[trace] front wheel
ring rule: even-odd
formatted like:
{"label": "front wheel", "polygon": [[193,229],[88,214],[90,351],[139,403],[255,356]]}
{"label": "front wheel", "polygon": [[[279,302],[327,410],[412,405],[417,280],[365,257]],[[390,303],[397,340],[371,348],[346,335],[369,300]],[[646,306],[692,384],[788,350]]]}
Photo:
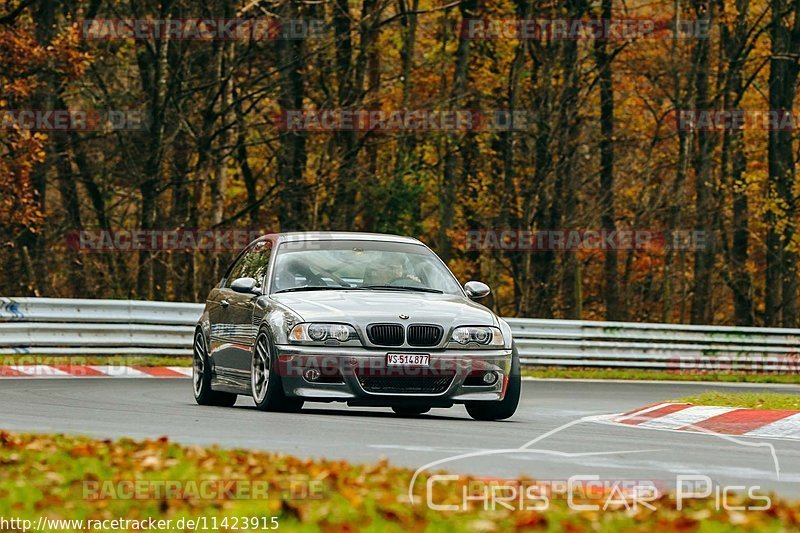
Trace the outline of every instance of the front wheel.
{"label": "front wheel", "polygon": [[512,350],[512,363],[507,386],[506,393],[502,401],[480,401],[466,402],[465,406],[468,413],[473,419],[486,421],[495,420],[502,420],[510,418],[515,412],[519,404],[521,388],[521,377],[519,356],[515,345]]}
{"label": "front wheel", "polygon": [[273,411],[296,412],[302,408],[303,400],[286,396],[275,360],[273,345],[267,331],[262,329],[257,336],[253,352],[251,368],[251,389],[256,408],[262,411]]}
{"label": "front wheel", "polygon": [[211,388],[211,366],[208,357],[207,345],[202,331],[198,329],[195,335],[193,347],[193,372],[192,376],[193,382],[194,395],[196,402],[200,405],[229,407],[234,405],[238,395],[219,391],[213,391]]}

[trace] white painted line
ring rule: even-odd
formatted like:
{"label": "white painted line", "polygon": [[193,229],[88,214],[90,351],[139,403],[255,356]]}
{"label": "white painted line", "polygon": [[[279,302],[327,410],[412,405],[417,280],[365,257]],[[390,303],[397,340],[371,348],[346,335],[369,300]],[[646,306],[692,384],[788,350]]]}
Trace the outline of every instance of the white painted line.
{"label": "white painted line", "polygon": [[643,409],[628,413],[613,419],[618,422],[623,422],[624,420],[635,419],[643,414],[657,410],[671,404],[669,403],[660,403]]}
{"label": "white painted line", "polygon": [[738,408],[722,407],[694,406],[667,415],[638,424],[637,427],[643,427],[657,429],[677,429],[695,424],[713,417],[736,410]]}
{"label": "white painted line", "polygon": [[187,377],[191,377],[193,375],[193,371],[192,367],[191,367],[190,367],[168,366],[170,367],[165,367],[171,370],[179,373],[182,374]]}
{"label": "white painted line", "polygon": [[746,433],[745,436],[776,437],[791,438],[800,439],[800,413],[798,413],[763,426],[760,428]]}

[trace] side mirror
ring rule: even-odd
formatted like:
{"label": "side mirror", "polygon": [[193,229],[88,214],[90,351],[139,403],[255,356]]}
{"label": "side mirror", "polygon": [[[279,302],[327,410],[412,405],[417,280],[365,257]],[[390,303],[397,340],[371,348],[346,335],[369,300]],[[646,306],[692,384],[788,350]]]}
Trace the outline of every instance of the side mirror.
{"label": "side mirror", "polygon": [[472,299],[479,299],[484,297],[488,295],[491,291],[490,287],[482,282],[476,281],[470,281],[463,285],[468,297]]}
{"label": "side mirror", "polygon": [[243,277],[237,279],[233,281],[230,288],[237,293],[248,294],[261,295],[261,290],[257,286],[257,282],[254,278],[248,277]]}

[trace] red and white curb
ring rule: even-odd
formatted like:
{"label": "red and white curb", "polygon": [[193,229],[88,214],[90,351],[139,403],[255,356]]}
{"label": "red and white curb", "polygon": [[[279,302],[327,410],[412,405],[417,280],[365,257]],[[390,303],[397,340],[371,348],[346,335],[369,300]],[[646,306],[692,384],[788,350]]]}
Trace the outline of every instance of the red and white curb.
{"label": "red and white curb", "polygon": [[94,365],[9,365],[0,367],[0,378],[92,378],[187,378],[192,376],[192,367],[169,366],[165,367]]}
{"label": "red and white curb", "polygon": [[800,440],[800,410],[759,410],[727,407],[701,406],[685,403],[660,403],[622,414],[617,414],[594,418],[599,421],[626,426],[659,430],[681,431],[697,433],[734,435],[748,437],[761,437]]}

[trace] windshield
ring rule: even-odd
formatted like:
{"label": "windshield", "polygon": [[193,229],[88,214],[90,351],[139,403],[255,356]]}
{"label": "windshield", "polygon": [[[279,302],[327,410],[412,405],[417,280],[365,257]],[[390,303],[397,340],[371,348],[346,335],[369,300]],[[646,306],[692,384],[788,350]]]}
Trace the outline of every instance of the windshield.
{"label": "windshield", "polygon": [[307,290],[329,290],[342,289],[365,290],[396,290],[443,293],[461,295],[461,288],[452,274],[429,249],[421,245],[379,241],[304,241],[300,242],[283,243],[278,250],[271,286],[273,293]]}

